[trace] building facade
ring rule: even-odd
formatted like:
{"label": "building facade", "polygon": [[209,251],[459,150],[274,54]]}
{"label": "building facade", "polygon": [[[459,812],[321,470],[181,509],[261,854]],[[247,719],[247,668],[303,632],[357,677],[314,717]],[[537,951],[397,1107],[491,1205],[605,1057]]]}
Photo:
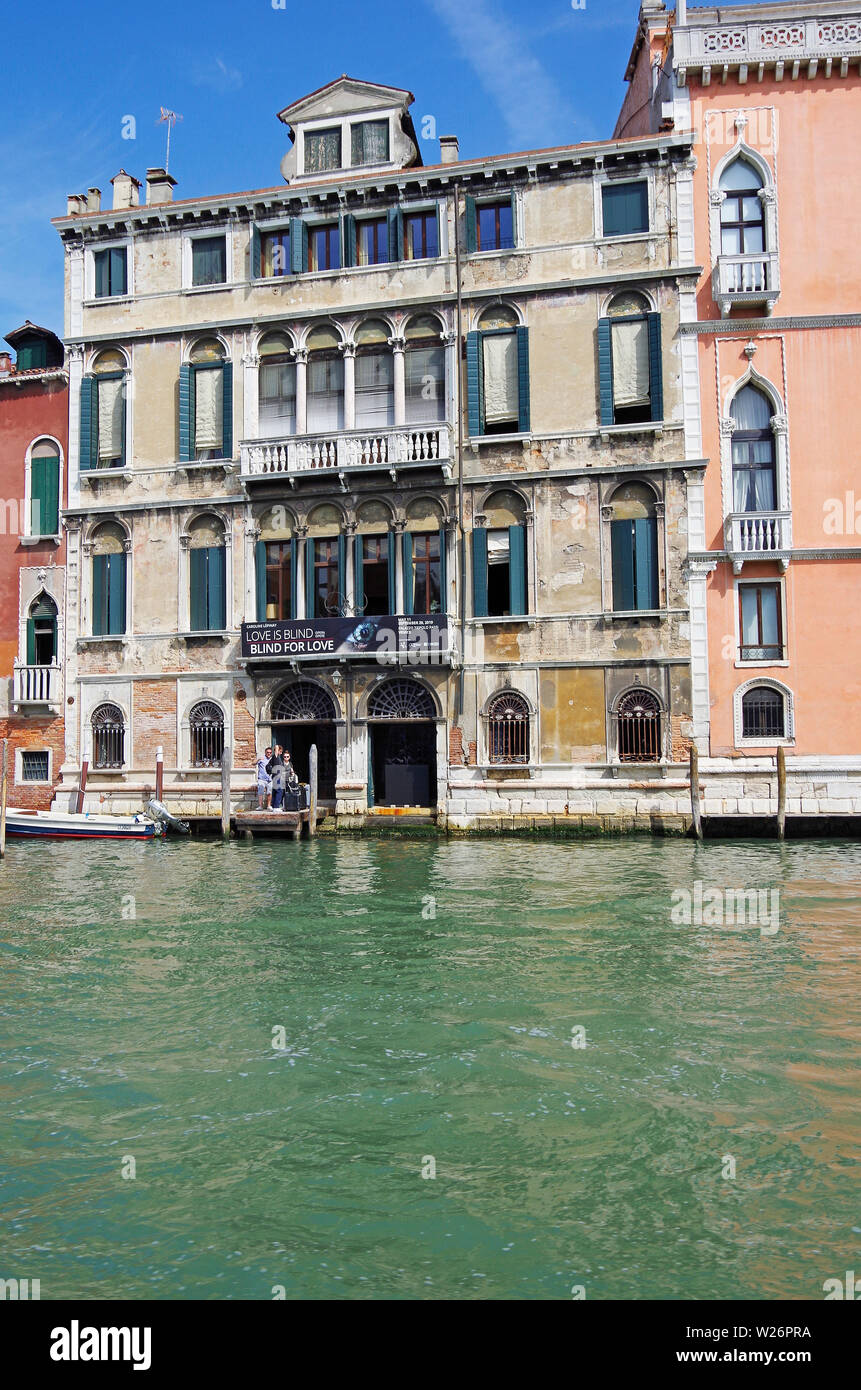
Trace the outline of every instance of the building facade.
{"label": "building facade", "polygon": [[279,113],[291,141],[278,187],[215,198],[176,200],[164,170],[148,170],[145,189],[121,170],[109,210],[93,188],[55,221],[64,246],[70,401],[66,663],[70,705],[60,803],[77,787],[82,759],[89,761],[88,805],[134,810],[152,789],[158,749],[164,754],[166,802],[182,814],[217,814],[222,749],[231,749],[235,805],[252,800],[256,754],[274,740],[288,746],[303,777],[312,743],[319,748],[321,797],[344,827],[395,814],[429,814],[452,830],[554,822],[642,824],[686,810],[684,772],[694,728],[688,550],[706,550],[696,340],[680,331],[696,317],[692,135],[675,132],[462,161],[453,137],[441,140],[441,163],[425,166],[409,114],[410,92],[342,78]]}
{"label": "building facade", "polygon": [[60,517],[65,495],[68,412],[68,390],[63,345],[53,333],[28,322],[5,337],[14,354],[0,351],[0,714],[0,739],[8,741],[8,801],[13,807],[49,809],[64,759],[64,688],[62,654],[65,641],[65,550]]}
{"label": "building facade", "polygon": [[861,7],[856,3],[780,3],[668,11],[659,0],[643,3],[627,76],[628,91],[615,132],[618,139],[660,131],[690,131],[695,141],[694,193],[697,258],[704,268],[696,290],[696,313],[681,329],[683,340],[695,344],[706,472],[704,524],[691,518],[690,591],[694,727],[698,746],[710,756],[706,810],[719,814],[774,812],[775,782],[769,774],[779,744],[787,749],[789,813],[847,815],[861,812],[861,617],[852,598],[861,560],[853,403],[861,359],[861,272],[851,253],[861,196],[861,174],[847,144],[861,117]]}

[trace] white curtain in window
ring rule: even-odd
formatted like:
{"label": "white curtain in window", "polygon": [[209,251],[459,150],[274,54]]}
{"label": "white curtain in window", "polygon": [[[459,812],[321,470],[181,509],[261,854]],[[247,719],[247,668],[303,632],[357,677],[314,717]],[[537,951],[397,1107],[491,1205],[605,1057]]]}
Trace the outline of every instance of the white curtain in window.
{"label": "white curtain in window", "polygon": [[222,443],[222,373],[220,369],[209,369],[195,372],[195,446],[199,451],[220,448]]}
{"label": "white curtain in window", "polygon": [[98,453],[100,461],[106,461],[121,457],[123,450],[123,421],[124,399],[123,381],[119,379],[99,380],[98,391]]}
{"label": "white curtain in window", "polygon": [[437,422],[444,419],[446,414],[445,387],[445,369],[444,348],[435,346],[424,348],[409,348],[405,355],[406,407],[407,422],[413,424]]}
{"label": "white curtain in window", "polygon": [[613,323],[613,374],[614,402],[616,406],[636,406],[648,403],[650,396],[649,343],[647,322],[641,321]]}
{"label": "white curtain in window", "polygon": [[340,358],[329,358],[317,359],[312,355],[307,368],[307,428],[309,433],[324,433],[343,429],[344,411],[343,362]]}
{"label": "white curtain in window", "polygon": [[263,364],[260,369],[259,391],[260,389],[259,410],[261,421],[279,425],[286,431],[291,432],[294,426],[295,416],[295,367],[291,364]]}
{"label": "white curtain in window", "polygon": [[494,564],[509,563],[510,557],[510,539],[508,529],[501,530],[491,530],[487,532],[488,564]]}
{"label": "white curtain in window", "polygon": [[356,428],[384,428],[394,423],[393,380],[393,359],[391,353],[387,351],[376,353],[359,353],[355,363],[356,406]]}
{"label": "white curtain in window", "polygon": [[484,337],[484,364],[485,420],[488,425],[518,420],[519,414],[518,365],[517,337],[514,333],[488,335]]}

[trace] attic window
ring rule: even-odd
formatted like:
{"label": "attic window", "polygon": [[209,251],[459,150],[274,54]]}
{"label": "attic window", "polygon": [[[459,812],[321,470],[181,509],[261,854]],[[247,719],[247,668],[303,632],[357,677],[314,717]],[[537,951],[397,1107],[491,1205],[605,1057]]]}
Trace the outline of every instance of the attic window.
{"label": "attic window", "polygon": [[340,169],[342,165],[341,132],[340,127],[336,127],[306,132],[304,137],[305,173],[316,173]]}
{"label": "attic window", "polygon": [[46,341],[34,338],[23,342],[18,345],[16,355],[16,366],[18,371],[30,370],[40,368],[45,368],[47,364],[47,346]]}
{"label": "attic window", "polygon": [[389,162],[389,124],[388,120],[362,122],[351,126],[352,150],[352,162],[353,166],[382,164]]}

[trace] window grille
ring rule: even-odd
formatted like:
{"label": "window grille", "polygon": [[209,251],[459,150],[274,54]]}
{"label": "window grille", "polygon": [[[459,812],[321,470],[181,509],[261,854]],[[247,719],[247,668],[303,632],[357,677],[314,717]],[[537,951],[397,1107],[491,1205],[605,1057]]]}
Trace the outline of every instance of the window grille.
{"label": "window grille", "polygon": [[660,705],[655,696],[644,690],[635,690],[624,695],[619,703],[617,712],[618,724],[618,754],[620,762],[658,762],[661,758],[662,735]]}
{"label": "window grille", "polygon": [[275,699],[272,709],[272,723],[291,722],[315,723],[330,721],[336,719],[336,712],[331,696],[319,686],[307,681],[300,681],[284,689]]}
{"label": "window grille", "polygon": [[368,704],[368,718],[397,719],[433,719],[437,716],[433,700],[429,692],[417,682],[406,679],[394,678],[385,681],[373,691]]}
{"label": "window grille", "polygon": [[124,763],[124,718],[121,710],[113,704],[106,704],[98,707],[93,714],[91,722],[93,741],[93,767],[98,770],[123,768]]}
{"label": "window grille", "polygon": [[204,701],[194,706],[190,714],[191,750],[191,762],[193,767],[207,768],[220,765],[224,749],[224,714],[220,707],[211,701]]}
{"label": "window grille", "polygon": [[528,706],[522,696],[514,692],[506,692],[495,697],[491,703],[488,712],[489,722],[488,733],[489,761],[493,763],[512,764],[517,763],[526,764],[529,760],[530,727]]}
{"label": "window grille", "polygon": [[785,712],[784,701],[780,692],[770,687],[755,687],[744,695],[742,702],[742,730],[744,738],[783,738],[785,734]]}

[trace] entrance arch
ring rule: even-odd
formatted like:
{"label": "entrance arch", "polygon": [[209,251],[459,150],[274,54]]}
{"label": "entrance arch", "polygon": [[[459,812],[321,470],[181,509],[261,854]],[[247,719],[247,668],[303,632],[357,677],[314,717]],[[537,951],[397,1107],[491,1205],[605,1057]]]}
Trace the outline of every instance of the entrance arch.
{"label": "entrance arch", "polygon": [[417,806],[435,808],[437,798],[436,703],[430,691],[416,680],[403,677],[391,677],[380,683],[371,693],[368,700],[369,750],[368,806]]}
{"label": "entrance arch", "polygon": [[318,750],[318,796],[320,800],[334,802],[337,771],[336,721],[338,713],[334,699],[325,688],[312,681],[300,680],[285,687],[274,698],[271,709],[271,744],[281,744],[291,755],[291,761],[301,782],[308,783],[310,772],[310,748],[315,743]]}

